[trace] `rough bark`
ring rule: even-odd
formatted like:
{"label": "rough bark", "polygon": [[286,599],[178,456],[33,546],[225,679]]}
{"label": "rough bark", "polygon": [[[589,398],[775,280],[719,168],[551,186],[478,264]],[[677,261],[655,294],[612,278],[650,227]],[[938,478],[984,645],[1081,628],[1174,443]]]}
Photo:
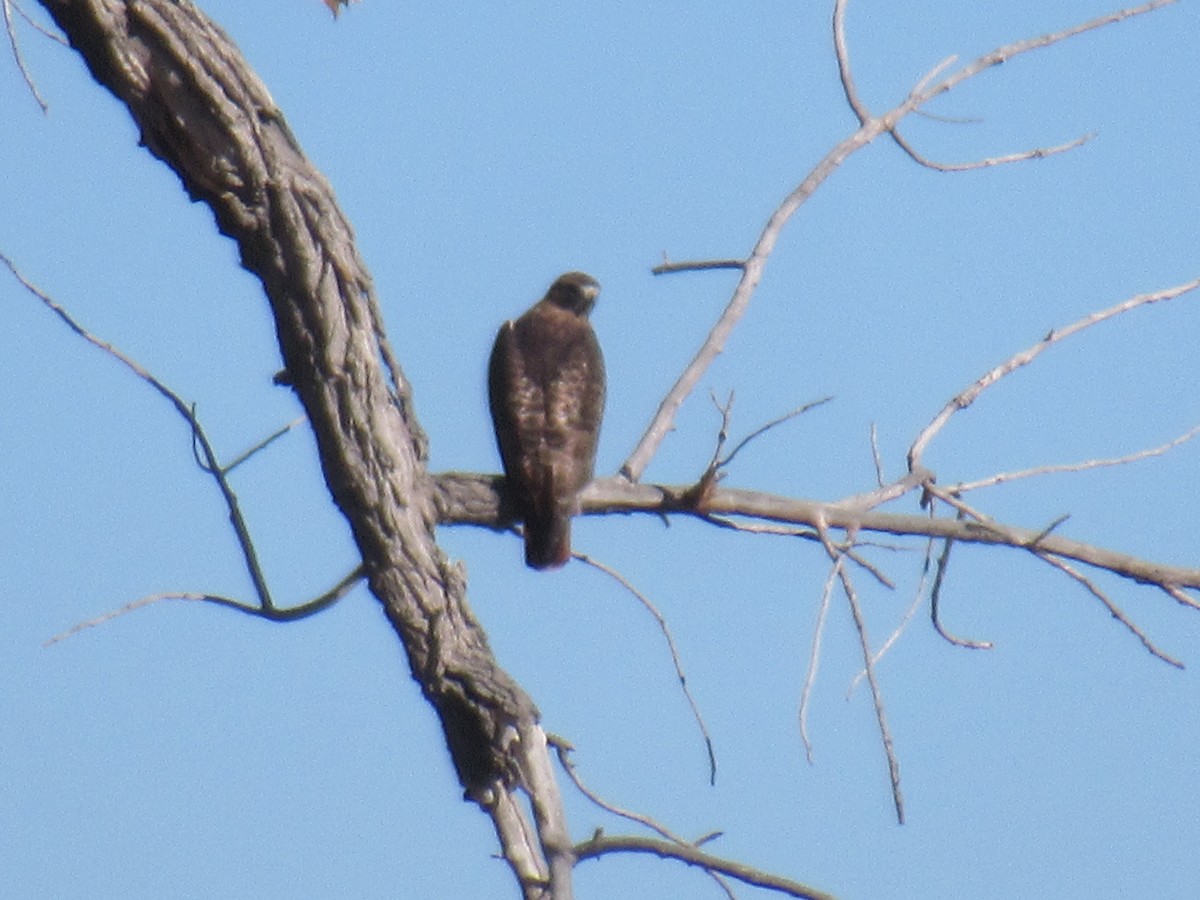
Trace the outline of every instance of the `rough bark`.
{"label": "rough bark", "polygon": [[[326,484],[349,524],[373,591],[405,647],[412,675],[439,716],[459,778],[468,795],[489,810],[527,896],[543,896],[549,868],[538,847],[568,846],[553,784],[534,805],[541,832],[535,837],[510,795],[546,757],[533,701],[495,661],[483,630],[468,606],[463,572],[436,547],[436,515],[425,472],[425,438],[414,415],[409,387],[386,345],[371,279],[355,248],[352,230],[325,179],[306,159],[269,94],[225,34],[190,3],[177,0],[41,0],[96,78],[130,109],[146,149],[176,171],[190,197],[211,207],[220,230],[237,242],[243,266],[261,279],[274,317],[280,351],[291,382],[314,430]],[[508,846],[522,829],[521,850]],[[553,896],[569,896],[569,886],[560,887]]]}

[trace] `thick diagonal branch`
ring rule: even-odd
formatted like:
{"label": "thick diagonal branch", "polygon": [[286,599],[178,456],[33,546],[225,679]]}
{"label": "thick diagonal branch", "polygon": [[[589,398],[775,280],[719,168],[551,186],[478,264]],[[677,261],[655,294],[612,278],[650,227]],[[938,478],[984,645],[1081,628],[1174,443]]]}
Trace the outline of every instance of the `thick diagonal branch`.
{"label": "thick diagonal branch", "polygon": [[[191,3],[164,0],[42,0],[97,79],[127,106],[148,149],[176,172],[191,197],[210,206],[220,230],[237,242],[243,266],[260,278],[272,308],[282,358],[315,433],[326,484],[349,523],[372,590],[404,644],[413,677],[439,715],[460,781],[472,797],[489,807],[504,841],[507,818],[496,814],[497,802],[533,768],[521,753],[546,751],[523,739],[537,735],[537,713],[532,701],[498,665],[467,602],[463,573],[440,552],[435,541],[436,512],[426,488],[423,434],[414,416],[408,386],[388,356],[371,279],[356,250],[352,231],[325,179],[305,158],[267,91],[226,36]],[[526,897],[548,897],[546,860],[528,858],[520,868]],[[549,843],[570,847],[565,832]],[[568,886],[552,896],[570,896]]]}

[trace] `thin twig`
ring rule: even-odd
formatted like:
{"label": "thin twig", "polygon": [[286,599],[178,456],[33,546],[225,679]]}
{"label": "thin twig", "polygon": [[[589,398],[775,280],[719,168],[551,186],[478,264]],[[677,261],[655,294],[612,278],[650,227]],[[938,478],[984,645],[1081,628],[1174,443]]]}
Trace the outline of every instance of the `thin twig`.
{"label": "thin twig", "polygon": [[876,423],[872,422],[870,428],[869,436],[873,462],[875,470],[877,485],[880,489],[885,486],[885,479],[883,465],[878,440],[878,432]]}
{"label": "thin twig", "polygon": [[829,539],[825,524],[821,522],[817,526],[827,553],[834,564],[837,575],[849,604],[859,638],[879,731],[888,766],[893,799],[898,821],[902,825],[905,820],[898,761],[888,723],[881,690],[878,683],[865,622],[854,585],[843,565],[839,565],[842,555]]}
{"label": "thin twig", "polygon": [[964,172],[1021,162],[1041,159],[1067,152],[1085,144],[1096,136],[1095,132],[1089,133],[1067,142],[1055,146],[1038,148],[999,156],[990,157],[964,163],[942,163],[931,160],[919,153],[897,130],[893,130],[892,135],[894,141],[909,157],[922,166],[939,172]]}
{"label": "thin twig", "polygon": [[[651,817],[620,807],[605,800],[587,786],[579,775],[570,754],[575,748],[567,741],[557,735],[546,734],[547,743],[554,748],[561,765],[576,788],[594,804],[612,814],[641,825],[653,831],[677,846],[687,848],[696,848],[720,836],[721,832],[710,832],[696,841],[689,841],[671,831]],[[734,897],[732,891],[717,871],[707,872],[723,889],[730,898]]]}
{"label": "thin twig", "polygon": [[123,365],[170,402],[192,430],[193,450],[199,449],[197,458],[202,467],[215,481],[225,501],[246,567],[260,602],[260,607],[251,607],[239,601],[215,595],[186,593],[153,595],[76,628],[89,627],[159,599],[204,599],[273,621],[290,621],[319,612],[340,598],[362,576],[358,568],[329,591],[315,599],[291,608],[277,608],[273,601],[237,497],[226,477],[231,466],[223,468],[193,409],[176,393],[125,353],[85,329],[64,307],[26,278],[6,255],[0,253],[0,261],[5,264],[17,281],[52,311],[77,335]]}
{"label": "thin twig", "polygon": [[811,766],[814,761],[814,748],[807,729],[807,717],[810,706],[811,696],[819,670],[824,631],[831,600],[833,587],[841,562],[840,557],[832,565],[824,584],[815,625],[807,670],[802,689],[798,713],[799,729],[805,751],[807,761]]}
{"label": "thin twig", "polygon": [[235,531],[247,570],[265,611],[274,609],[273,601],[245,520],[241,513],[237,497],[227,480],[214,450],[192,408],[177,394],[130,357],[111,344],[95,336],[82,326],[69,312],[46,293],[26,279],[7,256],[0,254],[0,259],[20,283],[49,308],[74,332],[88,342],[119,362],[168,400],[192,430],[193,440],[199,443],[205,470],[214,478],[229,510],[231,523]]}
{"label": "thin twig", "polygon": [[1085,329],[1141,306],[1173,299],[1200,288],[1200,278],[1156,292],[1136,295],[1104,310],[1090,314],[1063,328],[1050,331],[1042,340],[990,370],[950,400],[918,436],[908,451],[908,464],[911,471],[919,467],[924,452],[930,441],[945,425],[955,413],[970,406],[982,392],[1016,370],[1027,365],[1052,346]]}
{"label": "thin twig", "polygon": [[[993,649],[993,644],[989,641],[982,641],[964,638],[952,633],[944,627],[940,616],[942,590],[944,586],[954,539],[946,539],[937,560],[934,580],[931,590],[930,616],[932,624],[937,634],[952,645],[969,649]],[[965,515],[960,511],[959,516]]]}
{"label": "thin twig", "polygon": [[278,439],[308,420],[305,416],[300,416],[287,423],[237,456],[224,466],[224,473],[227,474]]}
{"label": "thin twig", "polygon": [[1200,609],[1200,602],[1190,596],[1177,585],[1169,584],[1160,584],[1159,587],[1166,593],[1182,605],[1195,609]]}
{"label": "thin twig", "polygon": [[332,588],[316,598],[294,607],[282,608],[253,606],[238,600],[220,595],[184,592],[168,592],[149,595],[89,620],[81,622],[43,642],[43,647],[47,647],[83,631],[100,625],[126,614],[164,600],[202,601],[219,605],[259,618],[275,622],[291,622],[319,613],[342,598],[363,579],[364,574],[360,565],[341,580]]}
{"label": "thin twig", "polygon": [[639,601],[644,608],[655,618],[666,641],[671,659],[682,691],[690,707],[705,744],[710,768],[710,784],[715,784],[717,765],[713,741],[696,701],[689,688],[675,641],[665,618],[652,602],[619,572],[611,567],[582,552],[574,551],[572,556],[612,578]]}
{"label": "thin twig", "polygon": [[[48,113],[48,105],[41,95],[28,69],[20,49],[20,45],[16,35],[15,28],[11,13],[12,0],[3,0],[0,4],[13,58],[31,95],[44,113]],[[23,18],[29,20],[27,15],[17,7]]]}
{"label": "thin twig", "polygon": [[667,261],[664,254],[664,262],[650,269],[654,276],[692,271],[727,270],[731,269],[740,270],[744,268],[745,264],[743,260],[733,259],[698,260],[674,262]]}
{"label": "thin twig", "polygon": [[1179,669],[1184,669],[1184,663],[1159,649],[1137,625],[1093,582],[1075,568],[1049,553],[1034,549],[1035,555],[1043,561],[1060,570],[1082,585],[1106,607],[1110,614],[1136,636],[1147,650],[1154,656]]}
{"label": "thin twig", "polygon": [[832,895],[792,880],[770,874],[738,862],[713,856],[693,846],[683,846],[657,839],[635,836],[608,836],[598,832],[590,839],[575,845],[576,858],[580,861],[595,858],[611,853],[648,853],[664,858],[671,858],[703,869],[712,874],[720,873],[748,884],[804,900],[834,900]]}
{"label": "thin twig", "polygon": [[[927,569],[923,571],[913,595],[913,599],[898,625],[873,655],[872,664],[877,666],[898,640],[905,630],[920,606],[923,598],[924,588],[928,574]],[[860,683],[867,675],[865,667],[851,680],[846,696],[849,700]]]}
{"label": "thin twig", "polygon": [[1042,466],[1016,471],[999,473],[990,477],[970,482],[962,482],[946,487],[947,492],[958,495],[974,490],[1024,478],[1051,474],[1075,472],[1126,464],[1161,455],[1193,438],[1200,433],[1200,426],[1196,426],[1187,432],[1162,445],[1119,457],[1089,460],[1077,463]]}
{"label": "thin twig", "polygon": [[772,429],[817,407],[825,404],[833,400],[833,396],[827,396],[817,400],[804,404],[768,422],[754,430],[740,441],[724,458],[719,460],[717,464],[719,468],[726,468],[740,451],[755,439]]}

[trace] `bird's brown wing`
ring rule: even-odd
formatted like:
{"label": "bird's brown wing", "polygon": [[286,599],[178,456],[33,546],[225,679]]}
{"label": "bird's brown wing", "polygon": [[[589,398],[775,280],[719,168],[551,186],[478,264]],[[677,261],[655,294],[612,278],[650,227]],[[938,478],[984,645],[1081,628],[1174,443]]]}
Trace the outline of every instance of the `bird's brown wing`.
{"label": "bird's brown wing", "polygon": [[529,470],[531,458],[529,450],[536,445],[536,435],[528,433],[536,430],[542,404],[541,393],[529,378],[520,347],[515,336],[514,321],[504,322],[497,336],[489,362],[488,380],[490,409],[498,448],[509,485],[511,498],[517,505],[517,514],[524,515],[524,504],[517,501],[527,493],[535,477]]}

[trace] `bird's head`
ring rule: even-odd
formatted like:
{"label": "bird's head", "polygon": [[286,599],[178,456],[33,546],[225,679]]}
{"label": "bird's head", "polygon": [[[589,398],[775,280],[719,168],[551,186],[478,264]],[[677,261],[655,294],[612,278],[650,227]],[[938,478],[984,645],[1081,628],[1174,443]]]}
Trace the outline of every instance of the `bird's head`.
{"label": "bird's head", "polygon": [[581,316],[587,316],[592,309],[600,290],[600,285],[593,277],[582,272],[575,271],[563,274],[550,286],[544,300],[566,310]]}

